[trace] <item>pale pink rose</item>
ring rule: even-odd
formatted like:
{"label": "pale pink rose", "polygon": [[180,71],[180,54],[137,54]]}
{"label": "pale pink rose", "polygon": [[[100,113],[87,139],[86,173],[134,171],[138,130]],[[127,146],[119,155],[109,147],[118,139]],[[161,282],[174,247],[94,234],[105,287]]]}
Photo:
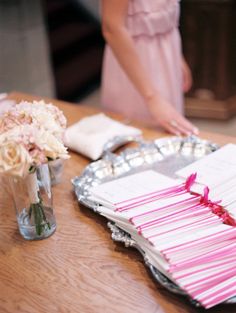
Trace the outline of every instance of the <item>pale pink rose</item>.
{"label": "pale pink rose", "polygon": [[27,175],[32,162],[32,160],[28,152],[24,147],[23,145],[17,144],[14,142],[5,142],[7,143],[3,143],[0,147],[0,173],[3,173],[9,175],[19,176],[23,177],[23,176]]}
{"label": "pale pink rose", "polygon": [[60,110],[55,106],[51,104],[47,104],[43,101],[39,101],[35,101],[32,103],[25,101],[20,102],[15,108],[15,110],[21,113],[23,112],[26,114],[30,115],[32,118],[32,123],[36,125],[38,127],[43,128],[51,132],[61,140],[66,127],[66,119],[62,111]]}
{"label": "pale pink rose", "polygon": [[29,152],[30,155],[34,164],[35,165],[37,166],[48,162],[48,160],[46,156],[45,155],[44,151],[40,149],[36,146],[33,146]]}
{"label": "pale pink rose", "polygon": [[13,109],[6,112],[3,115],[0,120],[0,133],[6,132],[7,131],[17,126],[25,124],[31,124],[33,120],[32,121],[32,117],[28,114],[24,112],[18,112],[18,111],[14,109],[13,111]]}
{"label": "pale pink rose", "polygon": [[66,121],[62,112],[57,108],[51,104],[45,104],[43,101],[30,103],[25,101],[23,101],[7,112],[4,115],[0,120],[0,162],[0,172],[9,173],[13,175],[24,175],[25,171],[31,166],[36,166],[47,162],[52,159],[65,159],[69,158],[67,150],[62,142],[62,138]]}

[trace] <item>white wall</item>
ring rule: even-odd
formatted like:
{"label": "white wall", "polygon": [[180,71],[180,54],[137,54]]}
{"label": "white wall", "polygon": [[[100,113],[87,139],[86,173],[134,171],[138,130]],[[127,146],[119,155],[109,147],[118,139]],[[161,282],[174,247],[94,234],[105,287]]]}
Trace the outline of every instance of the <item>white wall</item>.
{"label": "white wall", "polygon": [[0,92],[20,91],[43,96],[54,97],[54,81],[50,62],[48,41],[41,4],[41,0],[35,0],[31,1],[25,0],[12,0],[8,1],[0,1],[0,85]]}

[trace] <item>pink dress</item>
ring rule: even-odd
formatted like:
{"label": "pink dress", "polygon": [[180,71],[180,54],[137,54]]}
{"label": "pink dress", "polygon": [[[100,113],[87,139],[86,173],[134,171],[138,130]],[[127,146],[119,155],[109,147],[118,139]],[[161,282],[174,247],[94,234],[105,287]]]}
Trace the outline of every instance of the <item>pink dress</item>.
{"label": "pink dress", "polygon": [[[127,29],[133,38],[137,52],[152,80],[157,90],[162,94],[165,99],[170,101],[175,106],[179,112],[183,113],[182,75],[181,68],[181,59],[182,55],[181,48],[181,42],[178,29],[179,11],[179,0],[129,0],[129,3],[126,22]],[[152,119],[144,100],[127,76],[117,61],[109,46],[106,46],[104,56],[102,82],[102,107],[108,110],[122,114],[130,119],[143,120],[151,123]]]}

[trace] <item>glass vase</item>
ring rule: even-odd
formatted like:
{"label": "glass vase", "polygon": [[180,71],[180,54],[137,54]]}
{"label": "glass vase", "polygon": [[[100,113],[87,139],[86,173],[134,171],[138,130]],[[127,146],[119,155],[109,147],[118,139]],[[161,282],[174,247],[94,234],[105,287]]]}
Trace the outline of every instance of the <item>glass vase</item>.
{"label": "glass vase", "polygon": [[23,178],[21,177],[9,177],[10,186],[15,206],[19,231],[24,238],[28,240],[38,240],[46,238],[53,234],[56,229],[56,222],[52,202],[50,175],[49,169],[47,164],[43,164],[35,169],[34,171]]}
{"label": "glass vase", "polygon": [[64,166],[64,160],[60,159],[55,159],[57,160],[53,160],[48,163],[50,173],[51,183],[52,186],[57,184],[61,183],[62,177]]}

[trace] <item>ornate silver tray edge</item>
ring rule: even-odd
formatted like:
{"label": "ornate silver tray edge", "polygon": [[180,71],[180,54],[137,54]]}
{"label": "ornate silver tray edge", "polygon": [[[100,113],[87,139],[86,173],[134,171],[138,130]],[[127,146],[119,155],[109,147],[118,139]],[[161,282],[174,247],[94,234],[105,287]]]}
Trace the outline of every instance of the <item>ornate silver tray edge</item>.
{"label": "ornate silver tray edge", "polygon": [[[217,150],[219,146],[206,140],[203,140],[195,136],[191,136],[186,138],[176,137],[171,137],[163,138],[148,142],[140,141],[138,148],[127,149],[118,155],[108,152],[99,160],[91,163],[86,167],[81,176],[72,179],[72,183],[74,187],[75,193],[79,202],[99,214],[99,204],[88,199],[89,193],[89,188],[98,184],[104,181],[104,177],[108,180],[116,178],[128,173],[136,168],[130,167],[130,171],[127,170],[122,173],[122,171],[116,173],[115,166],[117,166],[123,162],[125,164],[131,155],[136,153],[137,156],[139,152],[148,155],[147,150],[152,154],[155,148],[159,157],[156,159],[154,157],[153,162],[148,161],[146,165],[150,166],[159,161],[158,158],[163,154],[163,158],[180,153],[184,147],[195,149],[197,145],[200,150],[204,148],[207,150],[204,155]],[[127,247],[132,247],[137,249],[143,256],[145,265],[148,267],[155,280],[168,290],[173,293],[185,296],[189,299],[191,303],[198,307],[200,304],[191,298],[177,285],[156,269],[147,259],[142,249],[130,235],[115,225],[115,223],[108,220],[108,224],[107,225],[111,232],[111,237],[114,242],[122,242]],[[228,304],[236,303],[236,297],[233,297],[224,302]],[[107,173],[103,177],[99,171],[103,169]],[[139,169],[143,164],[136,167]]]}

